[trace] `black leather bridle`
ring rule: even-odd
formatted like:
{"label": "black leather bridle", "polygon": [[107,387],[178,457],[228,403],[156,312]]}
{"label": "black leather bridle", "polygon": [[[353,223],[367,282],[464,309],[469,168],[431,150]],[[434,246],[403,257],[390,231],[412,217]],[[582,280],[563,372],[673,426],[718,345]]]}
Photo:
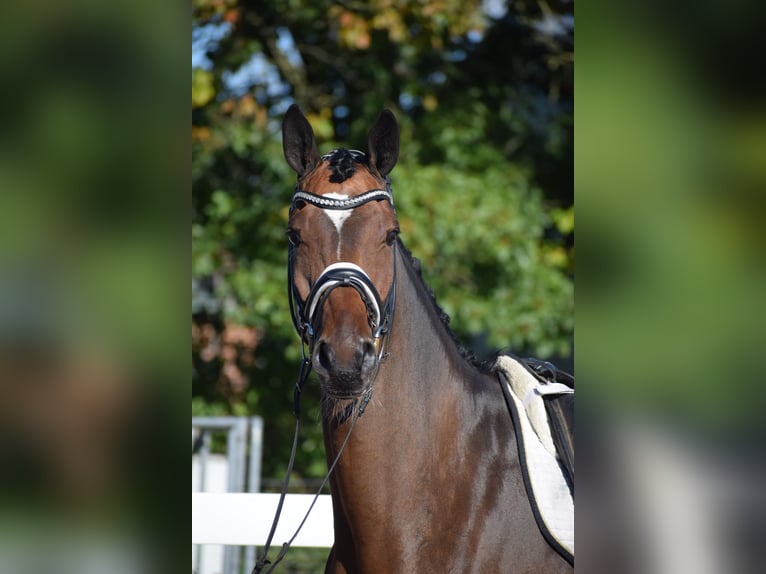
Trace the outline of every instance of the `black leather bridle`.
{"label": "black leather bridle", "polygon": [[[385,300],[381,300],[380,294],[368,275],[361,267],[349,262],[337,262],[326,267],[314,283],[305,301],[301,299],[294,281],[294,270],[296,246],[291,243],[288,250],[288,296],[293,324],[302,341],[305,370],[310,370],[310,359],[306,357],[305,346],[309,347],[309,357],[313,351],[317,329],[324,304],[332,291],[339,287],[350,287],[356,290],[366,307],[371,334],[376,352],[376,362],[374,372],[362,394],[361,413],[371,397],[372,385],[380,365],[388,356],[388,346],[395,310],[397,241],[392,242],[393,255],[393,269],[391,286]],[[353,209],[371,201],[388,200],[393,207],[394,201],[388,177],[385,189],[374,189],[347,199],[329,198],[296,188],[290,210],[290,215],[304,204],[310,204],[322,209],[345,210]],[[295,399],[297,401],[302,390],[302,381],[299,381]]]}

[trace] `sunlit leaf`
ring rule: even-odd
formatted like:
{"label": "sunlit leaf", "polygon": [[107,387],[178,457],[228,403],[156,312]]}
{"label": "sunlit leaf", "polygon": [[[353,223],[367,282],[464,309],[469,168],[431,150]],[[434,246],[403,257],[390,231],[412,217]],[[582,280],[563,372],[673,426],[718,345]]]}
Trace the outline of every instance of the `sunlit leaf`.
{"label": "sunlit leaf", "polygon": [[192,107],[196,108],[204,106],[215,96],[215,90],[213,82],[213,74],[205,70],[196,67],[192,72]]}

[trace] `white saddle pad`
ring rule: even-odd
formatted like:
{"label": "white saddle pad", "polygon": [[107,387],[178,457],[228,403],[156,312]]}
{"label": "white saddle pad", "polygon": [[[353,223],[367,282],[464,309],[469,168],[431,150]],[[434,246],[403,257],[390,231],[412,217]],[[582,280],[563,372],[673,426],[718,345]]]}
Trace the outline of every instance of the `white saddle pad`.
{"label": "white saddle pad", "polygon": [[509,383],[510,394],[515,405],[520,427],[519,432],[526,461],[521,466],[526,466],[530,488],[530,501],[537,515],[539,525],[568,552],[574,557],[574,505],[573,498],[557,457],[542,396],[547,393],[542,384],[512,357],[500,356],[496,364],[497,369],[505,373]]}

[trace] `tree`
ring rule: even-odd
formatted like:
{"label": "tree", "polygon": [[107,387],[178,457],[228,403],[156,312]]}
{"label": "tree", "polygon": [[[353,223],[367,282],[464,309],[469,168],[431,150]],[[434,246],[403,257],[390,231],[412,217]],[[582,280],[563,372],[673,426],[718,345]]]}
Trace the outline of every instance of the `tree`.
{"label": "tree", "polygon": [[[289,104],[297,101],[310,118],[321,148],[363,147],[369,127],[384,106],[393,109],[403,129],[400,161],[392,175],[404,243],[423,263],[424,275],[452,320],[452,328],[481,355],[500,347],[543,357],[569,354],[573,329],[572,99],[573,29],[572,3],[517,1],[488,10],[477,0],[339,2],[295,0],[197,0],[193,3],[192,138],[193,162],[193,413],[257,413],[266,417],[265,475],[278,476],[286,464],[292,427],[290,401],[301,350],[289,316],[285,284],[286,246],[284,228],[295,177],[282,158],[279,124]],[[319,426],[308,424],[296,468],[306,476],[321,476],[325,470]],[[318,386],[310,384],[304,410],[307,420],[318,420]]]}

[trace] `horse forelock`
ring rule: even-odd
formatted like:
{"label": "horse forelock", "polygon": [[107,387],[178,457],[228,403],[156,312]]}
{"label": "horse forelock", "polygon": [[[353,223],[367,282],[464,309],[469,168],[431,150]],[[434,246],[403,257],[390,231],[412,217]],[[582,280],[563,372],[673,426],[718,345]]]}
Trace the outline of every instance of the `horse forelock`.
{"label": "horse forelock", "polygon": [[342,148],[331,151],[323,156],[331,173],[329,181],[333,183],[341,183],[354,176],[359,164],[363,165],[367,165],[367,156],[362,152]]}

